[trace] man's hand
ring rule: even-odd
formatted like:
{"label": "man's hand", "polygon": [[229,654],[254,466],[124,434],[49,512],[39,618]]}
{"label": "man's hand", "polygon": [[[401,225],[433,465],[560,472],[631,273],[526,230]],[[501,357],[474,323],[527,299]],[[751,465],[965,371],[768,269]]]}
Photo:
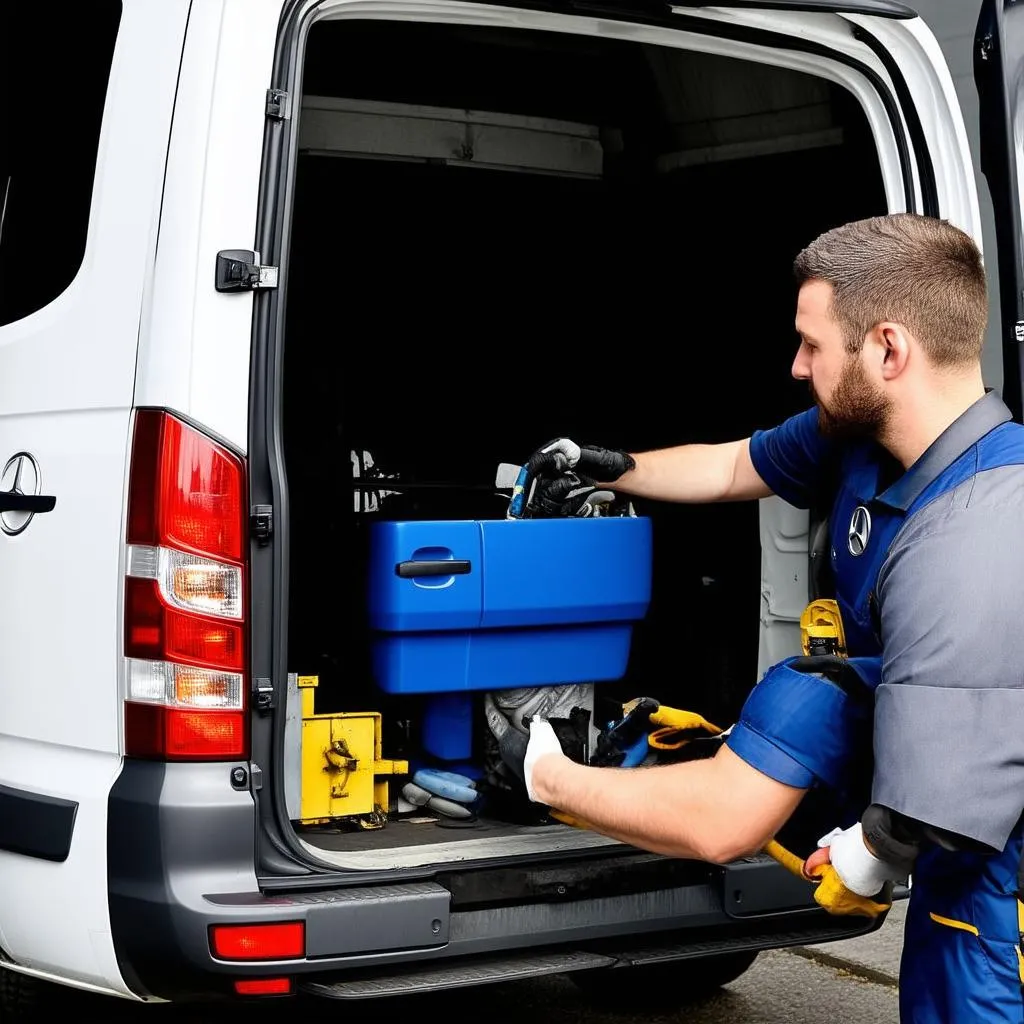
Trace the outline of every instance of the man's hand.
{"label": "man's hand", "polygon": [[[891,908],[891,880],[893,873],[890,866],[877,859],[864,843],[859,823],[846,831],[836,828],[818,841],[819,848],[805,860],[802,870],[804,877],[818,883],[814,896],[816,902],[831,914],[864,916],[874,918]],[[832,844],[838,845],[838,858],[845,867],[845,873],[833,858]]]}
{"label": "man's hand", "polygon": [[902,875],[900,869],[876,857],[864,840],[861,823],[857,822],[845,830],[837,828],[818,840],[819,848],[804,862],[803,873],[809,879],[822,876],[826,866],[831,865],[844,885],[853,893],[866,897],[874,896],[888,882],[900,879]]}
{"label": "man's hand", "polygon": [[551,476],[564,473],[575,467],[581,456],[581,447],[568,438],[558,438],[544,444],[534,452],[526,462],[526,467],[531,477]]}
{"label": "man's hand", "polygon": [[553,728],[547,720],[535,717],[530,721],[530,736],[523,763],[524,780],[529,798],[532,802],[545,803],[539,799],[534,787],[533,774],[536,765],[542,758],[551,755],[568,760],[562,750],[561,745]]}
{"label": "man's hand", "polygon": [[614,483],[626,472],[635,468],[636,464],[632,456],[622,451],[587,445],[579,445],[567,438],[558,438],[540,447],[530,458],[526,464],[531,476],[538,477],[559,475],[572,469],[585,484]]}
{"label": "man's hand", "polygon": [[636,463],[632,456],[624,451],[584,445],[580,447],[580,456],[575,468],[578,475],[589,482],[612,484],[627,472],[636,468]]}
{"label": "man's hand", "polygon": [[552,478],[544,477],[538,478],[529,504],[533,514],[542,518],[591,517],[599,506],[612,502],[616,496],[610,491],[599,489],[594,485],[584,482],[572,471]]}
{"label": "man's hand", "polygon": [[635,468],[635,462],[631,456],[623,452],[591,446],[581,446],[567,438],[559,438],[547,443],[532,454],[526,465],[527,472],[535,482],[529,503],[534,515],[545,517],[586,517],[593,514],[596,506],[612,502],[616,496],[610,491],[598,488],[598,483],[615,481],[629,470]]}

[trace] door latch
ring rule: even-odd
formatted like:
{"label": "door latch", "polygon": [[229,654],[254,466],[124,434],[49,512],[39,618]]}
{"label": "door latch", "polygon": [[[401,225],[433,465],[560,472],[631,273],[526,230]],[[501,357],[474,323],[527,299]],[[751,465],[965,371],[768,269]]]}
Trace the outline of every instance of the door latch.
{"label": "door latch", "polygon": [[253,683],[254,703],[256,711],[264,712],[274,709],[274,687],[271,679],[265,677],[255,678]]}
{"label": "door latch", "polygon": [[260,264],[260,254],[250,250],[224,250],[217,253],[215,283],[216,291],[223,292],[278,288],[279,267]]}
{"label": "door latch", "polygon": [[273,532],[273,507],[268,504],[257,504],[252,507],[250,515],[250,535],[259,545],[264,545],[271,539]]}

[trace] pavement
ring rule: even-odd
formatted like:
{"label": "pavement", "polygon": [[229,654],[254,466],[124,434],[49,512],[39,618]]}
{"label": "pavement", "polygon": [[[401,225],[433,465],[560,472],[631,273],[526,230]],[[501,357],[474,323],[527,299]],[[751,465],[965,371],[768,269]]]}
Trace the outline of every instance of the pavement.
{"label": "pavement", "polygon": [[908,900],[895,902],[882,927],[872,934],[845,940],[800,948],[791,951],[819,963],[848,971],[869,981],[895,988],[898,983],[899,962],[902,949],[903,932]]}

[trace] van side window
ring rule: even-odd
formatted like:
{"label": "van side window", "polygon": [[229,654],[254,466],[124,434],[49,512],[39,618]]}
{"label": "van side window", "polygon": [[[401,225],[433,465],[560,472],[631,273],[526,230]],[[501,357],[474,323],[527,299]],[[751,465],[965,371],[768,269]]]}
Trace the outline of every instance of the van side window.
{"label": "van side window", "polygon": [[4,99],[3,140],[0,144],[0,326],[18,320],[47,305],[63,292],[75,277],[84,257],[103,111],[122,7],[121,0],[101,0],[87,4],[12,4],[4,15],[4,51],[0,59],[0,82]]}

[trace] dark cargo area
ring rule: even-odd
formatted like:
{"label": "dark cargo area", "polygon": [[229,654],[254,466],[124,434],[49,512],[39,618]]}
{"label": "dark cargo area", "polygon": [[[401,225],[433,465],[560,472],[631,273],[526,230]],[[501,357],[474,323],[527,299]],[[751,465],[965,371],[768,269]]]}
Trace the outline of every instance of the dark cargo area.
{"label": "dark cargo area", "polygon": [[[853,98],[831,83],[766,65],[604,39],[438,25],[340,21],[318,23],[311,32],[304,81],[306,95],[551,119],[594,126],[603,152],[600,174],[540,173],[453,161],[303,151],[299,163],[288,270],[283,435],[290,504],[289,671],[320,676],[317,711],[380,710],[386,756],[416,758],[421,695],[385,695],[372,677],[367,620],[366,526],[377,519],[503,519],[509,499],[493,487],[499,462],[523,463],[537,446],[557,436],[626,450],[737,439],[807,406],[807,390],[788,376],[795,348],[792,258],[815,234],[841,222],[885,211],[885,199],[866,119]],[[636,512],[653,520],[653,586],[649,611],[635,629],[626,678],[598,685],[598,696],[622,700],[645,694],[728,726],[757,676],[760,556],[757,504],[699,507],[637,501]],[[352,837],[354,845],[401,843],[390,827]]]}

